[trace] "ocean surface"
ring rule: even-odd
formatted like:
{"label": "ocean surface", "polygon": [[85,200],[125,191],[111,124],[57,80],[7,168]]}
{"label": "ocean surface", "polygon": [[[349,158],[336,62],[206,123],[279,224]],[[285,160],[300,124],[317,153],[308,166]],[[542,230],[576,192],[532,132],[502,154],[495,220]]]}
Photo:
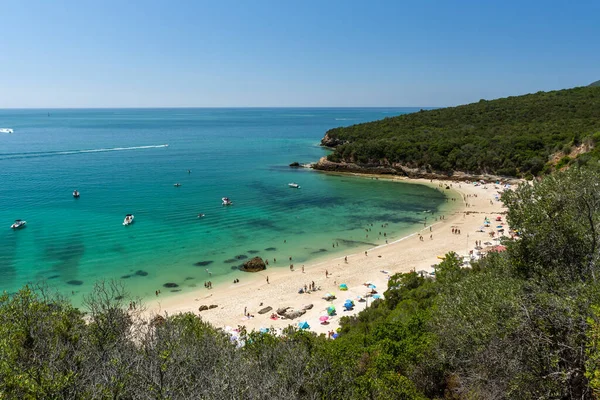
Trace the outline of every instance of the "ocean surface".
{"label": "ocean surface", "polygon": [[[0,128],[14,128],[14,134],[0,133],[0,291],[14,292],[28,282],[44,282],[79,302],[98,280],[121,279],[131,296],[151,297],[158,288],[164,295],[203,288],[204,282],[210,279],[215,287],[249,275],[236,269],[245,260],[257,255],[270,260],[269,268],[288,268],[291,262],[296,268],[324,257],[354,253],[401,237],[423,225],[424,218],[445,212],[449,205],[439,191],[425,186],[359,178],[333,176],[306,169],[291,169],[290,162],[312,163],[328,153],[318,143],[328,129],[416,111],[408,108],[344,108],[340,109],[180,109],[0,110]],[[28,226],[19,230],[9,229],[14,219],[26,219]],[[125,214],[134,214],[135,222],[129,226],[122,225]],[[222,207],[221,197],[231,197],[233,206]],[[288,187],[289,181],[301,185],[300,190]],[[72,198],[74,188],[80,191],[80,199]],[[165,282],[178,285],[171,288],[164,287]]]}

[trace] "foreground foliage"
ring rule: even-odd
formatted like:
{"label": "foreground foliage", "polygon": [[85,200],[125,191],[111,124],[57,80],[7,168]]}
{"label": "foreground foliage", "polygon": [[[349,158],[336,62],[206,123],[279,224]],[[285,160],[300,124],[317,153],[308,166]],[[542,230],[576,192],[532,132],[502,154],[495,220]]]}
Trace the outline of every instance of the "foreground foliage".
{"label": "foreground foliage", "polygon": [[377,300],[357,317],[343,317],[339,337],[333,341],[289,327],[285,336],[240,331],[245,346],[237,346],[228,335],[189,313],[147,321],[141,319],[138,311],[126,310],[120,286],[100,283],[86,301],[85,314],[42,288],[26,287],[14,296],[0,295],[0,399],[190,399],[342,399],[591,399],[600,397],[600,287],[599,283],[600,171],[574,168],[504,195],[510,225],[520,232],[520,239],[506,243],[507,252],[492,254],[468,269],[461,267],[462,259],[451,252],[437,268],[435,281],[412,272],[391,276],[384,300]]}
{"label": "foreground foliage", "polygon": [[[364,164],[379,164],[398,163],[410,167],[439,172],[462,171],[472,173],[490,173],[499,175],[518,176],[539,175],[554,168],[558,169],[569,164],[584,164],[600,158],[600,152],[593,150],[588,154],[573,158],[568,156],[574,147],[585,144],[588,151],[600,140],[600,87],[591,86],[550,92],[544,92],[475,103],[462,106],[413,113],[348,127],[331,129],[326,133],[331,139],[346,143],[336,147],[328,159],[335,162],[343,161]],[[562,157],[559,162],[549,163],[551,154]]]}

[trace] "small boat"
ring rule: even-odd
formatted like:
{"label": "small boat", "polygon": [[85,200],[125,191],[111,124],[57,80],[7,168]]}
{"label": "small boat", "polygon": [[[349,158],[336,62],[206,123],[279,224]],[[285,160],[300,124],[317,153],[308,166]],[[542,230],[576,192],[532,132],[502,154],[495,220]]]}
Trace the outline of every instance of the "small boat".
{"label": "small boat", "polygon": [[200,213],[199,215],[198,213],[198,218],[202,218],[206,215],[204,213]]}
{"label": "small boat", "polygon": [[17,219],[11,226],[12,229],[19,229],[25,227],[26,223],[26,221],[24,220]]}
{"label": "small boat", "polygon": [[175,183],[174,185],[175,187],[179,187],[182,185],[179,183]]}
{"label": "small boat", "polygon": [[13,133],[13,129],[7,128],[0,128],[0,133],[8,133],[12,134]]}
{"label": "small boat", "polygon": [[133,223],[134,221],[134,216],[131,214],[127,214],[123,222],[123,225],[126,226],[127,226]]}
{"label": "small boat", "polygon": [[80,197],[80,193],[76,190],[73,191],[73,196],[74,198],[78,198]]}
{"label": "small boat", "polygon": [[223,197],[222,200],[222,205],[225,206],[231,205],[233,204],[231,200],[227,197]]}
{"label": "small boat", "polygon": [[296,183],[288,183],[288,186],[292,188],[298,188],[299,190],[300,186],[300,185]]}

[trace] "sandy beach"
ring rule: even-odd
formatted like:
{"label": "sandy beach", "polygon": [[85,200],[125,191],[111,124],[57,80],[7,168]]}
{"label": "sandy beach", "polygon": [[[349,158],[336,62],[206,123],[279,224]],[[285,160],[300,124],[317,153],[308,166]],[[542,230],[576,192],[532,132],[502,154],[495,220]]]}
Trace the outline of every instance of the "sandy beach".
{"label": "sandy beach", "polygon": [[[365,296],[370,290],[364,283],[369,282],[376,286],[376,290],[381,296],[386,291],[389,276],[399,272],[418,271],[433,271],[433,265],[441,262],[438,257],[452,251],[464,256],[474,249],[476,241],[497,243],[491,239],[490,232],[497,232],[496,225],[505,224],[503,203],[495,200],[503,186],[491,184],[477,186],[463,182],[434,181],[383,176],[378,178],[417,184],[424,184],[444,190],[450,198],[455,197],[457,206],[451,215],[428,217],[426,225],[419,230],[401,239],[354,254],[347,254],[347,263],[343,256],[303,266],[304,272],[297,266],[293,272],[283,268],[265,270],[258,273],[248,273],[248,277],[235,284],[222,284],[210,290],[203,288],[191,293],[157,299],[146,303],[147,311],[150,315],[166,313],[170,315],[180,312],[193,312],[217,327],[236,327],[242,325],[249,330],[264,328],[277,329],[307,321],[312,331],[325,334],[338,328],[340,317],[356,314],[372,303],[373,299],[368,296],[364,302],[357,301],[358,296]],[[271,315],[279,308],[284,307],[300,310],[311,303],[313,307],[297,319],[272,319]],[[328,324],[322,324],[318,318],[327,314],[326,309],[331,305],[335,306],[337,314],[329,318]],[[309,293],[298,294],[299,289],[313,282],[320,289]],[[343,305],[346,299],[354,300],[355,306],[352,311],[344,311]],[[480,232],[485,216],[492,221],[491,226]],[[337,299],[330,301],[322,298],[328,293],[334,293]],[[198,312],[201,305],[217,305],[212,309]],[[269,305],[273,310],[262,315],[257,312]],[[338,286],[343,283],[347,284],[348,291],[341,291]],[[502,222],[495,222],[498,215],[502,215]],[[245,311],[254,317],[244,316]],[[449,190],[446,185],[453,185]]]}

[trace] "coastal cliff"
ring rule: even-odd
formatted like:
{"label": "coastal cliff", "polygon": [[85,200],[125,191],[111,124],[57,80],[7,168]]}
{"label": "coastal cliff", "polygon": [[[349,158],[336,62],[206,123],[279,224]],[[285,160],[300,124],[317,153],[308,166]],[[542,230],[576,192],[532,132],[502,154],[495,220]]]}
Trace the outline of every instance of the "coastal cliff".
{"label": "coastal cliff", "polygon": [[489,174],[470,174],[459,171],[455,171],[448,173],[432,171],[416,168],[412,168],[396,163],[381,163],[359,164],[348,162],[335,162],[329,161],[326,157],[322,157],[318,162],[312,165],[312,169],[329,172],[356,173],[374,175],[388,175],[401,176],[412,179],[429,179],[459,181],[473,181],[477,180],[494,181],[515,182],[519,181],[513,177],[501,176]]}

